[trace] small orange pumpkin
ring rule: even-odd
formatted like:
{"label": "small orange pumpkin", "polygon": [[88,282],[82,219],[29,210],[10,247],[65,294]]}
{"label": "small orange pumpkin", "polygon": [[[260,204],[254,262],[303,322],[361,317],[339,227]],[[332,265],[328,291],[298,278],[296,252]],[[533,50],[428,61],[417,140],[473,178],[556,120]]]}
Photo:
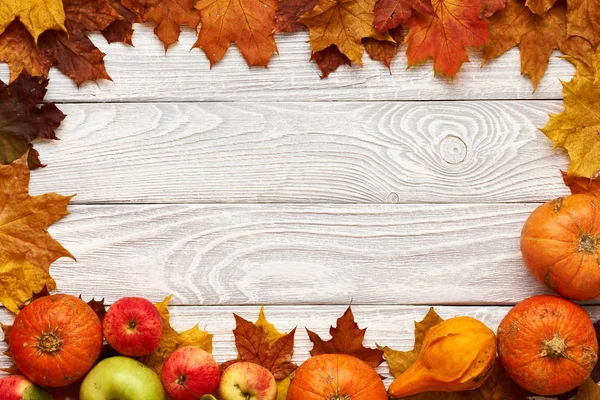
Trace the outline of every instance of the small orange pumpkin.
{"label": "small orange pumpkin", "polygon": [[540,281],[563,296],[576,300],[587,300],[600,296],[600,197],[584,194],[576,194],[548,202],[540,206],[528,217],[521,234],[521,250],[525,263],[534,276]]}
{"label": "small orange pumpkin", "polygon": [[297,369],[288,391],[287,400],[387,400],[388,398],[385,387],[380,377],[374,369],[363,361],[353,356],[342,354],[325,354],[310,358]]}
{"label": "small orange pumpkin", "polygon": [[497,333],[499,357],[507,373],[522,387],[536,394],[548,396],[552,396],[564,393],[580,385],[590,374],[597,361],[598,344],[593,324],[586,312],[579,306],[565,299],[556,296],[542,295],[529,298],[513,307],[501,322]]}
{"label": "small orange pumpkin", "polygon": [[89,305],[82,300],[70,295],[59,294],[40,298],[30,303],[17,315],[9,335],[9,349],[16,365],[20,371],[32,381],[45,386],[54,387],[66,386],[79,380],[91,369],[100,354],[103,342],[101,324],[99,318]]}

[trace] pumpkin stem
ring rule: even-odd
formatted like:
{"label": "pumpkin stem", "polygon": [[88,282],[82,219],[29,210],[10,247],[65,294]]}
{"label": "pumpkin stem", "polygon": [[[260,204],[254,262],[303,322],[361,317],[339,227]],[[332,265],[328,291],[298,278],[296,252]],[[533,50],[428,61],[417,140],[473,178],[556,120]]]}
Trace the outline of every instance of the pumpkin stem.
{"label": "pumpkin stem", "polygon": [[554,359],[563,358],[567,358],[566,351],[568,347],[564,338],[563,338],[556,333],[553,338],[548,340],[542,340],[542,349],[540,355],[543,357],[548,357]]}
{"label": "pumpkin stem", "polygon": [[38,357],[44,353],[50,353],[54,354],[60,350],[62,345],[62,341],[56,331],[51,331],[49,332],[44,332],[39,336],[37,345],[35,346],[39,349]]}
{"label": "pumpkin stem", "polygon": [[583,233],[581,236],[579,244],[579,252],[584,251],[590,253],[596,253],[596,249],[597,239],[594,237],[588,234]]}

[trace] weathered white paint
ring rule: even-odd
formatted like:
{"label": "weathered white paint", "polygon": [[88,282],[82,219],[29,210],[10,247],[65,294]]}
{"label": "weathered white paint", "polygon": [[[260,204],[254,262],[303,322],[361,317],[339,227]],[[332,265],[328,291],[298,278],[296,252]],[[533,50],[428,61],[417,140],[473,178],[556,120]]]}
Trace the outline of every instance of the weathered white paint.
{"label": "weathered white paint", "polygon": [[[154,36],[152,25],[137,25],[133,40],[136,48],[118,44],[108,45],[101,35],[95,33],[90,37],[106,55],[106,66],[114,82],[86,83],[80,89],[57,70],[50,72],[51,84],[47,99],[55,101],[107,102],[168,101],[255,101],[387,100],[514,99],[562,99],[560,79],[569,80],[575,69],[556,52],[551,58],[547,73],[534,94],[531,81],[520,75],[520,61],[518,49],[514,49],[480,69],[481,53],[475,50],[470,52],[471,63],[466,63],[454,79],[434,78],[431,62],[408,69],[404,48],[395,58],[390,72],[381,64],[364,57],[364,69],[343,66],[327,79],[320,79],[317,67],[309,62],[310,50],[307,33],[302,32],[291,35],[276,35],[280,55],[274,55],[268,69],[248,67],[234,45],[223,60],[211,69],[205,56],[199,49],[189,50],[195,41],[195,33],[188,29],[183,31],[179,42],[165,54],[163,44]],[[0,80],[8,78],[7,67],[1,63]]]}
{"label": "weathered white paint", "polygon": [[38,193],[53,191],[78,194],[74,203],[133,202],[139,203],[242,202],[392,203],[397,202],[540,202],[568,193],[558,171],[567,167],[568,159],[564,151],[552,151],[552,144],[537,128],[545,125],[549,113],[558,112],[562,107],[558,101],[486,102],[257,103],[65,104],[60,107],[68,116],[58,134],[62,140],[36,144],[48,168],[33,173],[31,191]]}

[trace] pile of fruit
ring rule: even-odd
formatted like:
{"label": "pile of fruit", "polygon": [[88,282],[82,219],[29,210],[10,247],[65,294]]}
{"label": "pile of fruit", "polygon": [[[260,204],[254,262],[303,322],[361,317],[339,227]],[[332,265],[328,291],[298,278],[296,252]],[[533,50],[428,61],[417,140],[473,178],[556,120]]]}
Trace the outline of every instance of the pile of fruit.
{"label": "pile of fruit", "polygon": [[[235,334],[239,357],[219,366],[211,354],[198,346],[174,341],[165,332],[165,319],[159,306],[143,298],[127,297],[116,302],[106,311],[102,303],[85,301],[67,294],[41,295],[23,308],[5,334],[17,374],[0,379],[0,400],[78,399],[83,400],[196,400],[386,400],[390,398],[431,399],[490,399],[523,400],[532,395],[554,396],[579,388],[578,399],[600,399],[600,390],[589,378],[598,360],[598,341],[595,328],[587,313],[578,305],[567,299],[586,300],[600,296],[600,199],[590,193],[573,195],[548,202],[534,210],[526,222],[521,235],[521,248],[526,265],[539,280],[563,296],[541,295],[524,300],[509,311],[500,324],[497,335],[480,321],[464,316],[443,320],[432,310],[415,328],[415,349],[407,353],[386,348],[370,349],[362,346],[365,330],[359,329],[349,308],[330,331],[333,339],[325,342],[313,332],[307,331],[314,346],[310,358],[297,368],[291,361],[295,331],[281,335],[265,318],[262,310],[256,325],[237,316]],[[387,391],[375,368],[383,362],[384,356],[396,378]],[[70,395],[60,394],[60,387],[71,388]],[[147,362],[158,353],[159,362]],[[459,397],[445,397],[448,392]]]}

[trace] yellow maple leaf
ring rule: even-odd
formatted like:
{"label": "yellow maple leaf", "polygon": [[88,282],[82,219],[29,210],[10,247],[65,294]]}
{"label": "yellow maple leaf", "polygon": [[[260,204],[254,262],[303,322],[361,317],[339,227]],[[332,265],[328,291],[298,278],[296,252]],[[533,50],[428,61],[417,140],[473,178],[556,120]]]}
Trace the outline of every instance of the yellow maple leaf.
{"label": "yellow maple leaf", "polygon": [[592,55],[590,65],[571,57],[565,57],[575,65],[576,71],[574,78],[568,82],[563,82],[564,111],[558,114],[550,115],[549,121],[542,131],[553,143],[555,147],[561,147],[566,148],[571,160],[568,170],[568,176],[586,177],[592,179],[600,169],[600,48]]}
{"label": "yellow maple leaf", "polygon": [[0,300],[8,309],[16,313],[31,296],[35,292],[41,290],[45,283],[50,288],[55,288],[55,283],[49,275],[50,265],[57,259],[64,256],[74,258],[61,244],[51,237],[47,230],[50,225],[67,215],[67,206],[72,196],[62,196],[54,192],[32,197],[28,191],[30,173],[27,163],[28,156],[26,152],[21,158],[8,165],[0,165],[0,247],[2,251],[0,258],[0,281],[1,285]]}
{"label": "yellow maple leaf", "polygon": [[2,0],[0,3],[0,34],[6,29],[11,22],[17,18],[22,22],[33,37],[36,42],[39,36],[44,32],[48,30],[62,30],[66,32],[65,24],[65,12],[63,6],[62,0]]}
{"label": "yellow maple leaf", "polygon": [[377,0],[320,0],[313,9],[300,17],[298,21],[308,27],[310,36],[310,42],[313,54],[334,45],[355,64],[362,66],[362,58],[364,51],[362,43],[362,38],[372,38],[384,41],[395,42],[388,33],[378,33],[374,27],[374,15],[373,10]]}
{"label": "yellow maple leaf", "polygon": [[212,341],[213,335],[205,331],[199,329],[197,325],[186,331],[179,333],[174,330],[170,323],[170,314],[168,308],[168,304],[173,296],[169,295],[161,302],[155,304],[160,313],[163,324],[163,334],[158,348],[152,353],[146,356],[140,358],[140,361],[153,369],[156,373],[160,375],[162,366],[168,357],[179,348],[187,346],[193,346],[198,347],[212,354]]}

